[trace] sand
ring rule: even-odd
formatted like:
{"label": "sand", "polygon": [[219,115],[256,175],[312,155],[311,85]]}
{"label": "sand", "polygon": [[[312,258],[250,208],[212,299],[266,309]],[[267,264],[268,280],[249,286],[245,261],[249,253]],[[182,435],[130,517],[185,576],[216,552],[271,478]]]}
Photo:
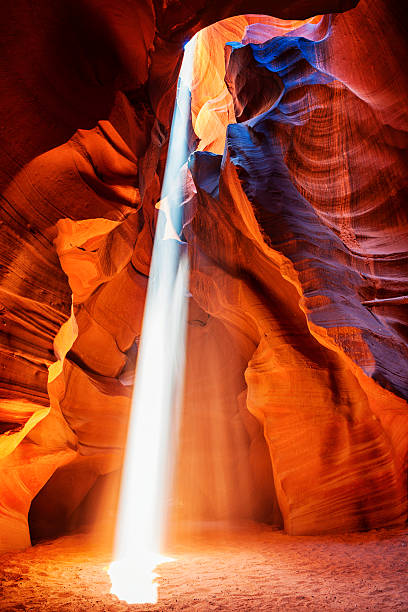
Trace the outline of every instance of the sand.
{"label": "sand", "polygon": [[374,531],[362,534],[312,537],[292,537],[265,525],[241,524],[225,532],[225,526],[207,525],[201,533],[179,541],[170,551],[176,561],[160,566],[159,601],[156,605],[128,605],[109,593],[110,583],[106,570],[110,560],[110,552],[103,548],[95,535],[73,535],[37,545],[22,552],[0,556],[0,610],[10,612],[19,610],[60,612],[67,611],[95,612],[110,611],[218,611],[288,611],[305,609],[315,611],[408,611],[408,529]]}

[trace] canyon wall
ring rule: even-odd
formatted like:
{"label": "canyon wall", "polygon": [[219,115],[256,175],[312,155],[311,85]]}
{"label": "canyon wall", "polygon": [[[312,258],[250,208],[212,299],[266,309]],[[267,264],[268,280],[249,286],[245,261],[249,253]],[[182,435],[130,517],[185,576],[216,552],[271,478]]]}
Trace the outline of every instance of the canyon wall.
{"label": "canyon wall", "polygon": [[157,212],[183,44],[196,32],[215,22],[198,35],[191,100],[191,156],[187,173],[184,234],[192,256],[185,401],[175,493],[175,512],[183,519],[244,517],[281,523],[289,533],[316,533],[388,526],[406,522],[408,343],[407,324],[407,210],[406,205],[407,77],[403,69],[406,47],[402,18],[395,3],[305,2],[203,3],[192,11],[183,3],[86,1],[76,4],[6,2],[2,24],[2,131],[0,136],[2,211],[1,255],[0,418],[0,550],[29,546],[28,512],[33,537],[55,535],[70,526],[97,485],[120,469]]}

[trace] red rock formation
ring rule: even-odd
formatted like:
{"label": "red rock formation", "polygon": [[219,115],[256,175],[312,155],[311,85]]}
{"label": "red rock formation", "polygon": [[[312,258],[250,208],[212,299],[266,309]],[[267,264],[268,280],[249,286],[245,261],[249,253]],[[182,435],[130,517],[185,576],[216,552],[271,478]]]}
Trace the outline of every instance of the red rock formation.
{"label": "red rock formation", "polygon": [[[407,278],[403,263],[407,255],[407,238],[405,154],[400,137],[394,142],[395,128],[407,130],[399,111],[407,92],[402,81],[393,93],[399,101],[393,100],[380,66],[368,80],[366,64],[354,65],[353,76],[347,79],[342,61],[350,43],[341,32],[356,29],[363,19],[370,19],[364,4],[350,14],[317,20],[276,38],[278,23],[248,26],[243,45],[231,45],[227,57],[226,80],[237,119],[247,123],[229,126],[223,159],[207,154],[196,154],[191,166],[198,194],[196,215],[188,237],[193,250],[192,292],[203,309],[235,326],[237,337],[251,338],[257,349],[247,353],[248,408],[263,424],[270,449],[279,503],[288,532],[313,533],[323,530],[354,529],[404,522],[406,517],[407,417],[405,400],[408,389],[406,314],[387,316],[386,307],[405,300]],[[375,23],[363,43],[369,50],[387,16],[378,6]],[[383,49],[391,74],[396,71],[394,41]],[[205,100],[195,113],[213,112],[221,124],[223,117],[212,110],[213,100]],[[353,46],[354,57],[368,58],[357,42]],[[218,146],[204,134],[204,149]],[[204,33],[201,38],[204,45],[216,34]],[[375,313],[376,304],[383,307],[382,317]]]}
{"label": "red rock formation", "polygon": [[[399,63],[406,50],[397,8],[363,2],[353,11],[322,19],[313,15],[350,9],[355,2],[203,2],[193,10],[183,3],[87,1],[76,3],[7,1],[2,9],[2,132],[0,136],[2,211],[1,258],[0,419],[1,492],[0,549],[28,546],[27,516],[32,498],[31,523],[34,534],[56,533],[67,524],[94,483],[120,467],[137,342],[141,329],[143,305],[172,108],[183,43],[203,26],[234,14],[252,14],[215,25],[200,34],[192,95],[192,124],[199,143],[191,168],[197,193],[190,192],[190,222],[185,229],[193,258],[189,353],[178,489],[185,516],[248,516],[279,521],[274,487],[286,529],[294,534],[365,528],[400,523],[406,519],[406,426],[407,318],[402,304],[406,295],[407,221],[403,202],[406,82]],[[228,48],[225,86],[224,44],[231,40],[255,43],[249,47]],[[196,443],[210,439],[219,450],[209,458]],[[289,42],[282,57],[281,38],[260,47],[256,44],[283,35]],[[183,472],[184,458],[191,457],[191,466]],[[262,428],[271,453],[268,463]],[[284,68],[289,56],[293,72]],[[267,12],[275,18],[253,16]]]}

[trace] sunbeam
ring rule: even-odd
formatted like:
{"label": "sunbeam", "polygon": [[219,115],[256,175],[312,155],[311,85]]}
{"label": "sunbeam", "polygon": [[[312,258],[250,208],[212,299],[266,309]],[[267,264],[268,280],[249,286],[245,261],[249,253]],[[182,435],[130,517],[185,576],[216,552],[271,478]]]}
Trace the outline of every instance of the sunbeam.
{"label": "sunbeam", "polygon": [[188,284],[188,258],[185,245],[180,238],[182,227],[182,174],[180,170],[187,159],[187,128],[194,43],[194,38],[186,47],[180,75],[161,201],[154,244],[131,410],[117,521],[114,559],[109,569],[112,585],[111,592],[129,603],[156,603],[157,595],[154,567],[169,559],[160,554],[167,510],[168,488],[178,427],[178,412],[183,382]]}

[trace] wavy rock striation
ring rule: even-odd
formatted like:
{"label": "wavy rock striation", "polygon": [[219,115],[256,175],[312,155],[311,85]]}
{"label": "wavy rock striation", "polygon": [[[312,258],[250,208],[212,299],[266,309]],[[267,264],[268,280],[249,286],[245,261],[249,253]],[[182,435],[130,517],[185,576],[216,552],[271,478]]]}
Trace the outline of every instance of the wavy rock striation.
{"label": "wavy rock striation", "polygon": [[[295,533],[358,529],[406,521],[407,404],[408,387],[407,318],[401,307],[397,319],[393,308],[404,303],[407,284],[405,265],[408,243],[405,199],[406,161],[401,134],[392,145],[395,128],[385,123],[390,83],[368,92],[367,66],[362,61],[349,80],[335,58],[346,55],[350,42],[340,34],[355,27],[359,20],[370,19],[367,5],[362,4],[351,13],[304,24],[278,37],[276,24],[248,25],[243,42],[227,44],[225,78],[239,125],[228,125],[223,158],[207,153],[196,153],[190,165],[197,191],[197,210],[189,239],[195,250],[191,290],[203,309],[235,325],[237,337],[244,332],[257,346],[244,373],[248,386],[248,408],[263,425],[270,450],[278,498],[287,531]],[[401,82],[394,93],[402,104],[406,91]],[[395,67],[391,43],[387,50],[391,74]],[[378,6],[376,16],[381,24],[388,17]],[[369,34],[375,39],[379,26],[373,24]],[[371,79],[381,84],[382,76],[372,72]],[[374,44],[367,35],[363,44],[369,48]]]}
{"label": "wavy rock striation", "polygon": [[199,32],[191,100],[191,143],[194,150],[186,190],[186,236],[190,246],[192,267],[186,390],[173,512],[183,518],[251,517],[283,524],[291,534],[373,528],[406,521],[407,417],[407,304],[406,121],[407,80],[400,68],[406,52],[402,15],[394,4],[360,2],[354,10],[341,14],[357,2],[201,2],[192,9],[184,3],[84,1],[78,3],[16,0],[2,7],[2,130],[0,134],[1,182],[0,291],[0,550],[29,546],[28,511],[32,536],[54,535],[72,526],[103,480],[120,469],[154,231],[182,46],[191,35],[213,22],[238,14]]}

